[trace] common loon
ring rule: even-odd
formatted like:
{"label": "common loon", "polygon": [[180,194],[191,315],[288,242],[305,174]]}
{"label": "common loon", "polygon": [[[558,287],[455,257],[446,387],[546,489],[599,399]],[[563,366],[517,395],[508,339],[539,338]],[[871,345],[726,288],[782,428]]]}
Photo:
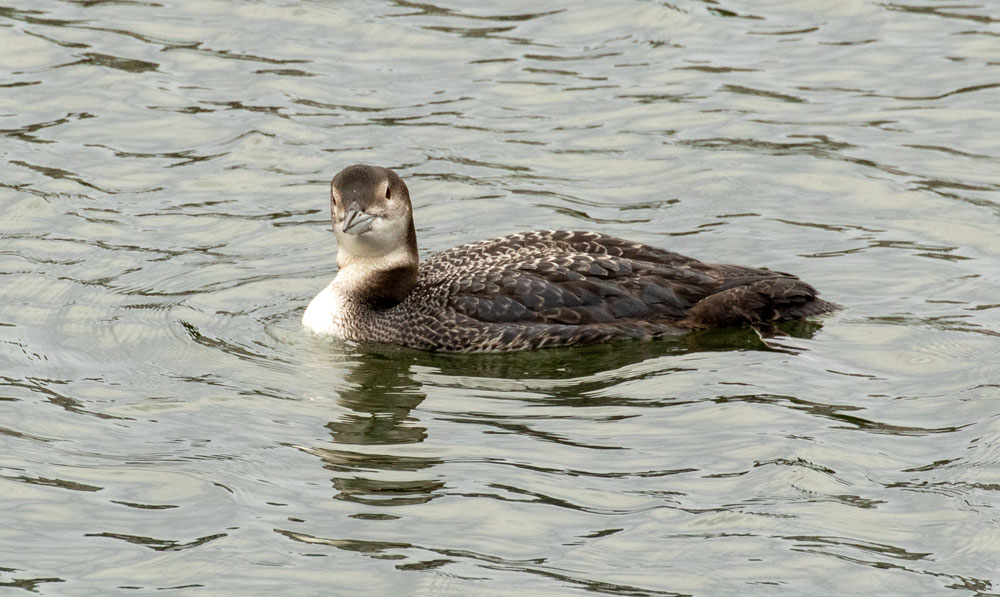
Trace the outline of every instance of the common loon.
{"label": "common loon", "polygon": [[673,252],[595,232],[573,231],[530,231],[468,244],[443,251],[418,264],[417,244],[408,187],[393,170],[369,165],[352,165],[339,172],[331,181],[331,218],[338,242],[337,263],[340,269],[334,280],[309,303],[301,322],[313,332],[353,341],[369,341],[443,352],[509,351],[597,343],[621,339],[646,339],[706,328],[764,324],[807,317],[837,309],[837,305],[818,298],[816,289],[792,275],[761,268],[705,263]]}

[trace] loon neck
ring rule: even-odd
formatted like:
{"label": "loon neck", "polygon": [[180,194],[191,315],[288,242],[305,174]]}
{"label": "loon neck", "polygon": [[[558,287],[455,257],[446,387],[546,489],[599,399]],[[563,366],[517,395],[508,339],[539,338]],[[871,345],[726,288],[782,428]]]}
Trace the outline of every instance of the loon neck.
{"label": "loon neck", "polygon": [[375,310],[390,308],[402,302],[409,294],[416,284],[418,273],[418,259],[415,247],[404,246],[386,255],[375,257],[357,257],[343,251],[338,252],[339,271],[333,282],[334,287],[350,300]]}

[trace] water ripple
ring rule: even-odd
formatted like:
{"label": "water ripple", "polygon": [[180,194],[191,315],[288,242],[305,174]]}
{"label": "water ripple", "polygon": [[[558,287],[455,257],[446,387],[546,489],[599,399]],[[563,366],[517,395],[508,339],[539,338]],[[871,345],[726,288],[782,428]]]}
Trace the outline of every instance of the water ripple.
{"label": "water ripple", "polygon": [[[0,8],[0,158],[8,165],[0,182],[0,443],[0,479],[10,520],[0,552],[0,586],[77,595],[187,588],[224,596],[283,591],[397,594],[590,593],[627,595],[995,592],[996,499],[1000,453],[995,354],[1000,321],[996,231],[1000,210],[997,131],[997,18],[984,6],[899,2],[795,5],[697,1],[484,5],[473,2],[181,2],[14,0]],[[655,342],[500,355],[440,355],[335,341],[301,333],[301,309],[336,272],[335,240],[328,227],[328,184],[335,171],[357,161],[391,166],[404,175],[413,197],[421,256],[461,243],[530,228],[588,227],[716,262],[761,265],[795,273],[847,308],[831,317],[769,331],[719,330]]]}

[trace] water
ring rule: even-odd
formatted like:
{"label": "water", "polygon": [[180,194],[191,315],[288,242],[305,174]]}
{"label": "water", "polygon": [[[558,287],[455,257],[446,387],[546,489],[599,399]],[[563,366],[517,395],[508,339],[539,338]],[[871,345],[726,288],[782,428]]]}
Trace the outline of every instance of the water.
{"label": "water", "polygon": [[[302,0],[135,2],[5,0],[0,6],[0,365],[0,586],[48,595],[172,594],[193,595],[697,595],[1000,594],[1000,238],[1000,23],[990,3],[886,2],[534,2],[433,4]],[[410,182],[422,254],[508,232],[537,228],[597,229],[713,261],[762,265],[799,274],[848,309],[765,344],[751,331],[713,333],[665,342],[506,355],[450,356],[332,342],[303,333],[298,322],[306,303],[335,273],[326,188],[335,171],[357,161],[393,167]]]}

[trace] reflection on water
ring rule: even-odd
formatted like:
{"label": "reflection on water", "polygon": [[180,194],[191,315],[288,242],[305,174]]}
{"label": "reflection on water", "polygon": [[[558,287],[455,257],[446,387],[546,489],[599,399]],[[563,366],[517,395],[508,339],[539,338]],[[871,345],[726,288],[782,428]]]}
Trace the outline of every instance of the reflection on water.
{"label": "reflection on water", "polygon": [[[420,443],[426,438],[427,429],[410,412],[426,398],[420,386],[409,378],[410,359],[403,353],[401,358],[374,353],[363,354],[344,379],[351,388],[341,392],[338,401],[347,411],[338,420],[327,423],[333,441],[339,449],[322,448],[312,451],[323,460],[325,468],[345,475],[334,477],[333,483],[337,492],[336,498],[374,506],[406,505],[423,503],[435,497],[445,484],[436,479],[414,478],[412,473],[426,473],[425,469],[441,464],[441,459],[407,456],[375,450],[370,447]],[[393,474],[402,471],[408,473],[407,479],[400,479]],[[365,451],[351,451],[353,445]]]}
{"label": "reflection on water", "polygon": [[[780,2],[748,6],[724,2],[507,4],[383,2],[87,2],[7,0],[0,13],[0,395],[0,484],[6,516],[0,547],[0,585],[51,595],[161,590],[226,595],[304,593],[616,595],[871,594],[996,593],[996,496],[1000,458],[997,277],[1000,188],[998,21],[986,4]],[[530,228],[598,229],[712,261],[766,266],[801,275],[848,309],[821,320],[766,330],[711,331],[666,341],[504,355],[441,355],[333,342],[302,333],[301,309],[335,272],[326,191],[331,174],[356,161],[392,166],[411,182],[421,253]]]}

